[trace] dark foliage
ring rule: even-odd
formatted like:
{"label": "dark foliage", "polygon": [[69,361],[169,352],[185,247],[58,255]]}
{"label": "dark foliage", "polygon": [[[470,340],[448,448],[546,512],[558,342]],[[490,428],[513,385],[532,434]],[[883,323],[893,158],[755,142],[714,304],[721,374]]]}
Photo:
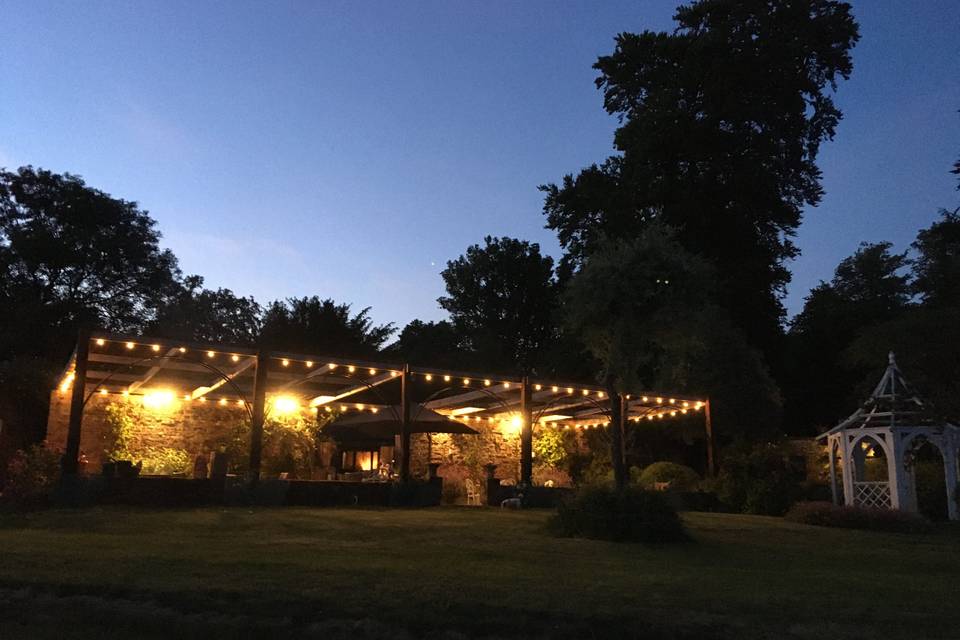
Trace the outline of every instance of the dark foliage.
{"label": "dark foliage", "polygon": [[46,506],[49,502],[51,495],[60,475],[60,463],[59,454],[41,445],[34,445],[28,448],[16,451],[7,464],[6,480],[2,496],[3,504],[15,508],[32,508]]}
{"label": "dark foliage", "polygon": [[529,373],[536,372],[548,345],[556,336],[556,314],[559,302],[556,284],[554,279],[552,258],[541,255],[538,244],[510,238],[495,238],[487,236],[483,246],[473,245],[460,257],[447,263],[447,267],[441,274],[446,285],[447,295],[438,299],[440,306],[450,313],[450,318],[463,347],[479,365],[489,369]]}
{"label": "dark foliage", "polygon": [[675,16],[677,27],[673,32],[621,33],[616,39],[616,51],[595,63],[607,110],[623,122],[614,137],[620,155],[564,178],[561,185],[544,185],[547,226],[556,230],[566,253],[561,273],[576,270],[604,234],[627,239],[654,220],[677,227],[681,243],[693,253],[708,259],[717,269],[722,301],[753,344],[771,353],[778,339],[783,309],[779,299],[790,276],[784,262],[798,253],[790,239],[800,222],[802,208],[819,202],[822,192],[816,160],[820,144],[831,138],[842,115],[830,96],[839,79],[848,77],[853,69],[849,51],[860,37],[848,3],[825,0],[790,2],[703,0],[679,7]]}
{"label": "dark foliage", "polygon": [[474,368],[472,355],[463,349],[461,337],[452,323],[447,321],[429,322],[414,319],[401,331],[397,341],[388,348],[388,355],[395,360],[418,364],[425,364],[447,368]]}
{"label": "dark foliage", "polygon": [[686,540],[687,536],[681,520],[672,506],[661,495],[631,486],[618,490],[608,485],[595,485],[582,488],[568,499],[560,503],[551,524],[560,535],[625,542],[659,543],[676,542]]}
{"label": "dark foliage", "polygon": [[159,307],[156,317],[145,330],[150,335],[199,342],[214,342],[224,344],[255,345],[259,337],[262,313],[260,305],[251,297],[237,297],[230,290],[221,288],[215,291],[202,288],[203,278],[196,276],[190,276],[184,279],[182,289]]}
{"label": "dark foliage", "polygon": [[880,509],[871,509],[848,506],[838,506],[828,502],[799,502],[786,513],[785,518],[790,521],[809,525],[882,531],[904,533],[923,533],[931,530],[930,522],[921,516],[896,510]]}
{"label": "dark foliage", "polygon": [[835,423],[840,417],[849,413],[862,398],[854,397],[855,386],[877,365],[886,361],[882,358],[866,366],[852,366],[844,357],[844,350],[868,330],[903,316],[911,307],[910,262],[904,253],[893,253],[891,243],[881,242],[874,244],[862,244],[855,254],[840,262],[830,283],[822,283],[811,291],[800,314],[793,320],[788,337],[788,367],[783,379],[787,397],[787,427],[789,432],[801,435],[809,435]]}
{"label": "dark foliage", "polygon": [[264,314],[261,335],[261,345],[276,350],[339,356],[371,357],[376,355],[395,330],[392,324],[375,325],[369,317],[369,307],[351,317],[349,304],[339,304],[330,299],[323,299],[316,296],[276,301],[269,306]]}
{"label": "dark foliage", "polygon": [[804,470],[793,461],[789,450],[777,443],[738,443],[723,450],[720,456],[721,466],[718,475],[712,482],[712,488],[721,502],[733,511],[763,515],[783,515],[800,496],[805,475]]}

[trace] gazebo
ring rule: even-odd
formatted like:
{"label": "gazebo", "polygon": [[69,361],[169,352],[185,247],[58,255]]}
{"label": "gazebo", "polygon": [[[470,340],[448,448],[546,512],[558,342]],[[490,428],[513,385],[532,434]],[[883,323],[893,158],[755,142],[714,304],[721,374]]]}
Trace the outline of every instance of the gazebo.
{"label": "gazebo", "polygon": [[960,428],[935,415],[930,406],[916,395],[906,381],[891,351],[885,372],[871,395],[856,412],[817,439],[827,443],[833,503],[860,507],[895,509],[910,512],[918,512],[916,472],[914,466],[917,450],[927,442],[942,456],[947,497],[947,514],[950,520],[958,520],[957,490],[958,474],[958,451],[960,447]]}

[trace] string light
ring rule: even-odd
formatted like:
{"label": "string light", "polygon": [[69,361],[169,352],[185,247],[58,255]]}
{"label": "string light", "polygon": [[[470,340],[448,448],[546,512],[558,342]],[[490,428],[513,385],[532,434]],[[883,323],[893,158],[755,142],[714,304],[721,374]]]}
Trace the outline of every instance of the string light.
{"label": "string light", "polygon": [[374,414],[378,413],[379,409],[376,407],[372,407],[371,410],[372,413]]}
{"label": "string light", "polygon": [[[605,395],[603,391],[599,391],[597,395],[598,395],[599,398],[603,398]],[[628,395],[625,397],[628,399],[631,397]]]}
{"label": "string light", "polygon": [[227,403],[227,402],[226,398],[222,398],[218,401],[221,406],[225,406]]}
{"label": "string light", "polygon": [[574,393],[574,389],[571,387],[572,388],[567,388],[567,391],[568,395],[572,395]]}
{"label": "string light", "polygon": [[105,340],[101,338],[99,338],[96,340],[96,344],[99,346],[104,346],[105,342]]}
{"label": "string light", "polygon": [[559,391],[559,387],[557,386],[553,386],[552,388],[552,392],[555,393],[556,393]]}
{"label": "string light", "polygon": [[182,355],[182,353],[186,353],[186,348],[184,347],[179,347],[179,351]]}
{"label": "string light", "polygon": [[132,350],[135,346],[133,342],[127,342],[126,344],[126,348],[130,350]]}
{"label": "string light", "polygon": [[468,378],[464,378],[463,381],[463,385],[465,386],[469,386],[470,384],[470,379]]}
{"label": "string light", "polygon": [[337,367],[337,364],[333,363],[329,363],[328,365],[329,369],[333,370],[334,369]]}
{"label": "string light", "polygon": [[234,353],[231,357],[231,360],[234,362],[238,362],[239,360],[239,356],[235,354]]}
{"label": "string light", "polygon": [[283,365],[281,366],[288,367],[290,363],[291,362],[287,359],[282,359],[281,364]]}
{"label": "string light", "polygon": [[643,401],[641,402],[646,402],[648,401],[648,397],[646,396],[642,396],[641,400]]}
{"label": "string light", "polygon": [[151,347],[154,352],[159,352],[160,348],[160,345],[155,344]]}
{"label": "string light", "polygon": [[540,391],[542,389],[542,385],[540,384],[535,384],[534,387],[536,391]]}
{"label": "string light", "polygon": [[99,392],[101,396],[102,395],[107,395],[107,390],[103,388],[101,388]]}
{"label": "string light", "polygon": [[427,374],[424,376],[426,381],[432,381],[432,374]]}
{"label": "string light", "polygon": [[214,358],[215,354],[214,351],[210,350],[212,351],[207,351],[207,356],[210,358]]}
{"label": "string light", "polygon": [[583,389],[582,391],[582,395],[587,396],[589,395],[589,390],[587,389]]}
{"label": "string light", "polygon": [[662,404],[663,400],[663,398],[661,397],[657,397],[656,400],[657,404]]}
{"label": "string light", "polygon": [[314,364],[314,362],[309,360],[305,362],[307,368],[313,368]]}
{"label": "string light", "polygon": [[451,380],[451,376],[449,375],[444,375],[444,378],[443,378],[445,382],[450,382]]}
{"label": "string light", "polygon": [[242,399],[238,399],[236,404],[241,407],[244,406],[244,400]]}
{"label": "string light", "polygon": [[369,373],[371,376],[376,374],[377,370],[373,368],[369,368]]}
{"label": "string light", "polygon": [[491,384],[491,380],[487,379],[485,379],[484,382],[484,386],[490,386]]}
{"label": "string light", "polygon": [[510,388],[510,384],[509,382],[505,382],[504,381],[503,386],[505,389],[509,389]]}
{"label": "string light", "polygon": [[397,377],[399,374],[399,372],[394,370],[395,371],[391,371],[391,377]]}
{"label": "string light", "polygon": [[201,396],[199,399],[199,400],[201,403],[205,403],[207,402],[207,398],[205,396]]}
{"label": "string light", "polygon": [[183,399],[185,401],[190,401],[191,399],[191,398],[190,394],[184,394]]}
{"label": "string light", "polygon": [[669,401],[670,404],[675,404],[676,400],[674,398],[670,398]]}
{"label": "string light", "polygon": [[348,368],[348,372],[350,373],[354,373],[356,369],[356,367],[352,365],[349,365]]}

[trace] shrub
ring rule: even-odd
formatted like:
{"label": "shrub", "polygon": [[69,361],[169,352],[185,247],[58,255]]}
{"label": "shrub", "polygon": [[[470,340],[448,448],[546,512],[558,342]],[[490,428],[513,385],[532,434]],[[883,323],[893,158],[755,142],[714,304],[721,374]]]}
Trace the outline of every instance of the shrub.
{"label": "shrub", "polygon": [[142,457],[142,467],[141,474],[172,475],[188,473],[192,467],[192,461],[187,451],[181,449],[165,447],[146,448]]}
{"label": "shrub", "polygon": [[716,492],[719,499],[732,510],[744,513],[781,516],[799,498],[805,471],[792,462],[790,452],[778,443],[760,443],[752,445],[739,445],[723,450],[720,472],[709,488]]}
{"label": "shrub", "polygon": [[45,448],[41,445],[34,445],[25,451],[20,449],[13,455],[8,464],[6,484],[3,495],[4,501],[18,507],[32,507],[43,506],[47,501],[60,476],[60,454]]}
{"label": "shrub", "polygon": [[609,485],[594,485],[583,488],[559,504],[557,513],[551,520],[551,525],[561,535],[625,542],[661,543],[685,540],[687,536],[678,514],[662,496],[630,486],[619,492]]}
{"label": "shrub", "polygon": [[654,489],[656,483],[669,483],[669,489],[677,491],[694,491],[699,487],[700,477],[691,467],[671,462],[663,461],[654,463],[644,468],[640,474],[638,480],[639,485],[645,489]]}
{"label": "shrub", "polygon": [[820,526],[907,533],[916,533],[929,531],[932,527],[929,521],[917,514],[887,509],[876,509],[848,506],[838,506],[828,502],[798,502],[784,515],[787,520],[799,523]]}

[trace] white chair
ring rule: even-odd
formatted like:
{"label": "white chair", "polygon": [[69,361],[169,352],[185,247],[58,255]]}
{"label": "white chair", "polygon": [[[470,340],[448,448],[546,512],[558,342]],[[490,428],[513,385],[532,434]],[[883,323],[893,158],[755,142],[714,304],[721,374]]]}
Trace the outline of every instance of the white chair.
{"label": "white chair", "polygon": [[481,498],[479,488],[476,482],[469,478],[466,478],[464,482],[467,495],[467,506],[472,505],[481,506]]}

